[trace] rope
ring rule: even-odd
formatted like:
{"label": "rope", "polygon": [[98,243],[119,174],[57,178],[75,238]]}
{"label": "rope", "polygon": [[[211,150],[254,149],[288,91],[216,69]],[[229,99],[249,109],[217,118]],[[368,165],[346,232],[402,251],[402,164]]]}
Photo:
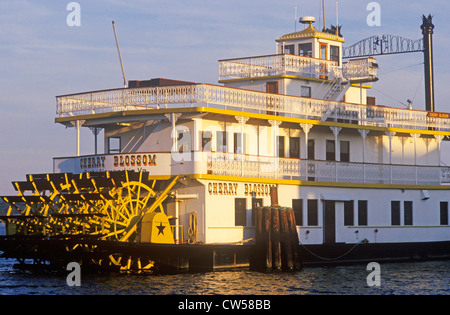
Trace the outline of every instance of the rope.
{"label": "rope", "polygon": [[196,212],[192,212],[189,216],[189,221],[188,238],[188,242],[189,244],[193,244],[197,243],[197,223],[198,225],[197,218],[197,214]]}
{"label": "rope", "polygon": [[420,79],[419,83],[416,89],[416,91],[412,100],[414,104],[415,99],[417,95],[417,93],[422,83],[423,77],[424,79],[424,74],[423,74]]}
{"label": "rope", "polygon": [[312,255],[317,258],[322,260],[331,261],[340,259],[344,257],[350,253],[352,251],[359,245],[368,243],[367,239],[365,239],[358,243],[357,243],[348,250],[348,251],[341,255],[337,257],[333,258],[328,258],[320,256],[314,253],[310,250],[303,244],[300,241],[299,243],[302,247]]}

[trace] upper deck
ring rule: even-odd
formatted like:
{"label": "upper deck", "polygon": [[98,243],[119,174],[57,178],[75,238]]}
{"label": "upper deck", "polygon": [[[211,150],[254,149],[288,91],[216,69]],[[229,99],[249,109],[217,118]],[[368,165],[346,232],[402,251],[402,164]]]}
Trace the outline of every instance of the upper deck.
{"label": "upper deck", "polygon": [[258,78],[270,76],[290,75],[315,79],[326,79],[331,80],[340,79],[344,81],[360,82],[377,81],[377,66],[374,58],[364,58],[351,60],[344,63],[341,68],[338,61],[320,59],[307,56],[302,56],[287,54],[277,54],[275,55],[269,55],[229,59],[219,61],[219,81],[222,82],[229,80]]}
{"label": "upper deck", "polygon": [[166,108],[173,109],[192,107],[206,107],[237,111],[245,113],[254,113],[321,121],[347,122],[358,125],[363,129],[367,126],[404,129],[408,132],[433,130],[443,132],[450,132],[450,114],[380,106],[374,106],[276,94],[253,91],[207,84],[187,84],[181,85],[137,88],[123,88],[65,95],[56,97],[57,102],[56,113],[58,117],[57,122],[82,120],[81,115],[93,115],[107,113]]}

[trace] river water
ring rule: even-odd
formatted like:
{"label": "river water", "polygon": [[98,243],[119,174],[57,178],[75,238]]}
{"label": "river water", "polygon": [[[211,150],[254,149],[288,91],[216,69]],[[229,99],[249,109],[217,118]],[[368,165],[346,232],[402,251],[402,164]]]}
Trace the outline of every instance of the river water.
{"label": "river water", "polygon": [[372,268],[368,271],[366,265],[335,266],[325,267],[307,267],[300,271],[293,273],[276,272],[272,273],[260,273],[247,270],[169,275],[103,274],[84,274],[81,269],[81,286],[68,286],[66,280],[70,272],[49,272],[20,270],[13,268],[15,260],[0,259],[0,295],[109,295],[113,294],[126,295],[261,295],[265,296],[276,295],[315,295],[319,294],[376,295],[450,295],[450,261],[442,261],[403,263],[380,263],[379,276],[379,286],[368,286],[368,279],[376,279],[371,276]]}
{"label": "river water", "polygon": [[71,287],[67,285],[66,279],[69,273],[59,273],[18,270],[13,268],[14,260],[0,259],[0,294],[7,295],[27,294],[44,295],[64,295],[68,294],[93,295],[108,295],[112,294],[129,295],[257,295],[342,294],[351,295],[356,294],[373,295],[450,295],[450,261],[442,261],[407,263],[392,263],[380,264],[380,286],[370,287],[366,281],[370,273],[364,265],[341,266],[327,267],[308,267],[294,273],[262,273],[245,270],[172,275],[95,274],[83,274],[81,269],[81,285]]}

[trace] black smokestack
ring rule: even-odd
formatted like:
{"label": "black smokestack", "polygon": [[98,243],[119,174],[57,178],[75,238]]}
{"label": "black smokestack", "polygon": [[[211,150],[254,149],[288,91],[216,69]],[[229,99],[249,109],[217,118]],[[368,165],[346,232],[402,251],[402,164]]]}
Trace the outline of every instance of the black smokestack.
{"label": "black smokestack", "polygon": [[423,23],[421,26],[423,37],[424,60],[425,74],[425,91],[426,111],[435,111],[434,96],[434,79],[433,56],[433,41],[432,41],[434,26],[432,22],[432,16],[428,14],[428,17],[422,14]]}

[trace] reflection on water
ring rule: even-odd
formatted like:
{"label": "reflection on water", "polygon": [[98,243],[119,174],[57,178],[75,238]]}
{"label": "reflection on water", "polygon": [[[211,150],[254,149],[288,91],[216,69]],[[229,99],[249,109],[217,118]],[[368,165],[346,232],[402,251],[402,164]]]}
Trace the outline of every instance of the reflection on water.
{"label": "reflection on water", "polygon": [[0,261],[0,294],[113,294],[134,295],[138,294],[153,295],[189,295],[282,295],[315,294],[433,294],[450,295],[450,261],[444,261],[413,263],[399,263],[381,264],[381,287],[368,287],[366,280],[369,273],[365,265],[306,268],[299,272],[293,273],[262,273],[247,271],[218,272],[176,275],[128,275],[82,274],[81,287],[67,287],[65,280],[66,274],[57,274],[16,270],[12,268],[13,260],[1,260]]}

